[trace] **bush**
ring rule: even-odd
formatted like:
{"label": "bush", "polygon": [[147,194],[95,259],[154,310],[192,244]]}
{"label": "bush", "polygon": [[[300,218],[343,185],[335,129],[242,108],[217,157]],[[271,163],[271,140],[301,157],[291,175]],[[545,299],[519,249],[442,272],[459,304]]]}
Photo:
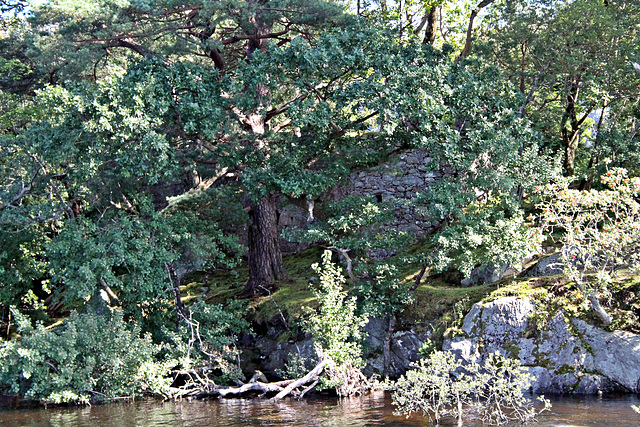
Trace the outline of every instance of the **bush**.
{"label": "bush", "polygon": [[562,252],[563,270],[568,279],[575,282],[578,288],[605,325],[611,324],[612,319],[602,306],[599,297],[610,295],[609,286],[617,269],[627,267],[636,270],[640,269],[640,204],[638,200],[640,193],[640,178],[629,178],[626,169],[612,168],[600,180],[611,189],[583,191],[568,188],[568,183],[550,185],[544,188],[544,194],[548,198],[537,205],[542,211],[542,218],[549,226],[561,229],[563,233],[562,241],[563,245]]}
{"label": "bush", "polygon": [[325,251],[322,257],[322,268],[316,264],[312,267],[320,276],[320,289],[314,291],[318,299],[319,307],[317,312],[312,313],[306,324],[306,328],[313,336],[317,352],[323,357],[329,359],[329,363],[325,372],[326,376],[320,379],[322,388],[334,388],[339,396],[346,396],[364,393],[374,386],[360,371],[364,364],[361,357],[362,349],[361,341],[363,337],[362,327],[369,321],[365,315],[356,316],[356,297],[347,298],[347,292],[343,290],[345,279],[338,267],[331,262],[331,251]]}
{"label": "bush", "polygon": [[[482,367],[476,363],[464,365],[449,352],[435,351],[429,357],[412,364],[413,369],[409,371],[395,383],[395,390],[392,395],[394,405],[398,406],[398,413],[408,415],[419,412],[437,423],[444,417],[456,417],[460,421],[467,416],[480,419],[483,423],[494,424],[502,424],[512,421],[528,422],[538,415],[530,400],[524,397],[523,390],[529,387],[531,378],[516,360],[505,358],[495,354],[490,354]],[[549,407],[549,401],[541,398],[545,405],[543,411]]]}
{"label": "bush", "polygon": [[18,326],[19,338],[0,344],[0,385],[7,392],[49,403],[87,403],[124,396],[133,396],[144,391],[149,391],[166,395],[169,388],[170,379],[164,377],[168,368],[154,359],[161,347],[153,344],[149,335],[141,336],[139,326],[127,324],[117,311],[112,317],[92,314],[79,314],[74,312],[64,324],[53,328],[46,328],[39,324],[35,328],[23,314],[13,310]]}
{"label": "bush", "polygon": [[313,336],[315,343],[320,346],[323,353],[339,366],[348,362],[357,367],[362,367],[361,352],[361,341],[363,337],[362,329],[368,321],[366,316],[359,316],[355,315],[356,307],[356,297],[347,298],[347,292],[343,291],[345,280],[339,268],[331,262],[331,251],[325,251],[322,257],[322,268],[317,263],[313,267],[320,277],[319,289],[314,291],[319,303],[318,313],[313,313],[306,323],[306,328]]}
{"label": "bush", "polygon": [[169,358],[176,361],[176,365],[185,370],[205,366],[216,371],[215,381],[233,384],[245,378],[238,364],[239,352],[235,346],[236,338],[240,333],[250,331],[250,324],[243,317],[246,311],[245,305],[238,301],[231,302],[225,309],[221,304],[207,304],[204,300],[200,300],[188,307],[180,323],[181,327],[179,332],[173,332],[163,327],[164,336],[163,340],[168,342]]}

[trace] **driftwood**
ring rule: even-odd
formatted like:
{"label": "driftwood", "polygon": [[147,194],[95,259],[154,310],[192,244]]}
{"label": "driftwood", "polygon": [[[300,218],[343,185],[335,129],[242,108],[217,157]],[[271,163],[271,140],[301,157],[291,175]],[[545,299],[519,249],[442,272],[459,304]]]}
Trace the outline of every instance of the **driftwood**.
{"label": "driftwood", "polygon": [[175,371],[176,378],[180,377],[187,380],[181,385],[173,388],[177,398],[194,398],[217,397],[221,398],[238,397],[256,393],[261,396],[274,395],[271,400],[277,401],[291,395],[300,399],[319,384],[320,377],[324,371],[331,381],[337,383],[336,392],[341,396],[360,395],[375,388],[377,381],[367,379],[360,370],[349,364],[338,366],[328,357],[323,356],[314,368],[301,378],[274,382],[264,382],[255,380],[255,378],[263,379],[265,377],[260,373],[249,382],[244,384],[240,383],[236,386],[220,386],[208,377],[209,368],[202,368],[195,370]]}
{"label": "driftwood", "polygon": [[303,377],[295,381],[290,384],[276,395],[272,400],[279,400],[287,396],[293,392],[297,388],[305,385],[311,382],[316,380],[322,372],[330,360],[323,358],[312,370]]}
{"label": "driftwood", "polygon": [[226,397],[239,396],[251,392],[260,392],[261,395],[265,395],[268,393],[276,393],[282,391],[284,386],[285,386],[294,381],[293,380],[284,381],[271,383],[256,382],[244,384],[238,387],[219,387],[213,392],[221,397]]}
{"label": "driftwood", "polygon": [[[240,397],[245,395],[258,393],[261,397],[270,394],[277,394],[271,399],[279,400],[290,395],[295,395],[300,398],[313,389],[318,383],[319,378],[326,366],[330,363],[330,359],[322,359],[313,369],[302,378],[271,382],[253,381],[235,386],[222,386],[216,385],[214,381],[208,378],[207,374],[210,369],[204,368],[193,370],[174,371],[174,375],[179,376],[186,380],[184,384],[178,387],[174,387],[175,392],[177,398],[194,398],[217,397],[223,398],[232,397]],[[300,391],[299,389],[308,386]]]}

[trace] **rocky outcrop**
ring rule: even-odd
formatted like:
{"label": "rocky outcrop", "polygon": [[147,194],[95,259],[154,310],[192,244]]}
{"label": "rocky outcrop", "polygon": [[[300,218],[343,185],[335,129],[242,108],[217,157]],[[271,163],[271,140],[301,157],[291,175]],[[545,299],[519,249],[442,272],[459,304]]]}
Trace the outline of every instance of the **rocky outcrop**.
{"label": "rocky outcrop", "polygon": [[[282,374],[295,358],[306,361],[305,368],[310,369],[318,361],[313,345],[313,341],[308,334],[302,339],[298,341],[289,340],[283,342],[278,339],[279,335],[286,331],[270,328],[265,334],[245,344],[242,349],[242,358],[245,374],[250,375],[255,369],[259,369],[271,379],[282,378]],[[411,362],[418,360],[419,356],[419,351],[428,336],[411,330],[400,330],[392,333],[390,340],[389,377],[397,378],[406,372]],[[363,357],[366,363],[363,372],[368,378],[375,374],[382,377],[384,373],[384,362],[383,349],[389,323],[387,319],[371,318],[365,328],[367,336],[363,346]]]}
{"label": "rocky outcrop", "polygon": [[623,331],[607,332],[576,318],[570,318],[561,310],[541,326],[534,320],[536,311],[535,306],[529,298],[506,297],[489,302],[475,304],[465,318],[462,329],[463,336],[444,342],[444,349],[454,352],[459,357],[467,361],[480,361],[489,353],[497,352],[504,356],[518,358],[534,377],[532,390],[537,393],[562,393],[591,394],[611,391],[640,392],[640,336]]}
{"label": "rocky outcrop", "polygon": [[544,276],[562,274],[563,272],[563,265],[561,261],[561,255],[559,252],[543,258],[539,260],[536,264],[526,271],[524,272],[523,277],[540,277]]}
{"label": "rocky outcrop", "polygon": [[[389,364],[388,375],[392,378],[397,378],[404,374],[409,367],[410,363],[419,360],[419,351],[428,336],[410,330],[400,330],[392,333],[390,340]],[[365,375],[370,376],[374,374],[380,376],[384,376],[384,358],[383,351],[384,343],[388,329],[388,320],[382,319],[374,318],[369,320],[365,330],[367,337],[364,344],[364,352],[363,356],[367,364],[363,370]]]}

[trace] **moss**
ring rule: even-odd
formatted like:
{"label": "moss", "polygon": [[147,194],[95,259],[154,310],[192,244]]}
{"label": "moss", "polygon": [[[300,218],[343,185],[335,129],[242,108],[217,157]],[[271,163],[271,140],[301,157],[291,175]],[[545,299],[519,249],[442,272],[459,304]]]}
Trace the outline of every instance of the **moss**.
{"label": "moss", "polygon": [[575,324],[571,321],[567,319],[567,328],[568,330],[571,334],[573,336],[579,340],[582,346],[589,354],[594,355],[594,351],[592,347],[585,339],[579,331]]}
{"label": "moss", "polygon": [[567,374],[572,373],[570,374],[575,374],[576,372],[576,368],[568,365],[563,365],[556,369],[556,374],[560,375]]}
{"label": "moss", "polygon": [[519,360],[520,349],[517,344],[517,342],[512,340],[512,341],[508,342],[503,345],[503,349],[507,352],[508,357],[518,360]]}

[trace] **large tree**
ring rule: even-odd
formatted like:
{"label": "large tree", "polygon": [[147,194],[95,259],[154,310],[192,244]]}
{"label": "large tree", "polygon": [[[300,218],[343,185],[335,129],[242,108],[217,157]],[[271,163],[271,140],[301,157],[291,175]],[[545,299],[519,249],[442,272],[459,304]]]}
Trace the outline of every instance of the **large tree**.
{"label": "large tree", "polygon": [[[250,1],[192,2],[187,4],[168,1],[155,2],[152,8],[145,2],[112,2],[88,3],[68,1],[49,1],[34,7],[27,23],[34,30],[32,35],[22,35],[22,43],[29,46],[26,61],[34,73],[49,83],[65,85],[72,81],[85,80],[97,81],[109,75],[125,73],[128,67],[139,58],[158,64],[169,64],[185,60],[201,69],[213,83],[208,82],[216,93],[198,93],[203,96],[212,95],[219,103],[211,108],[224,109],[230,114],[227,126],[234,120],[233,129],[220,127],[218,135],[211,131],[211,120],[215,118],[202,113],[208,125],[194,128],[192,123],[184,123],[179,103],[181,94],[172,91],[190,90],[182,87],[164,87],[173,98],[162,100],[173,104],[169,112],[161,111],[165,135],[174,142],[180,141],[193,152],[190,156],[185,155],[180,159],[185,163],[190,162],[198,183],[200,174],[211,180],[228,161],[208,154],[233,140],[235,153],[228,153],[234,160],[229,174],[236,174],[252,162],[251,156],[267,159],[272,155],[271,126],[297,93],[288,100],[273,92],[267,83],[270,76],[254,67],[253,75],[241,75],[257,55],[269,55],[270,51],[301,37],[310,41],[321,28],[334,25],[344,18],[338,7],[330,2],[304,0],[277,2]],[[276,198],[271,188],[249,183],[244,186],[245,190],[250,187],[245,207],[251,220],[248,235],[250,275],[248,291],[286,276],[279,247],[276,225]],[[242,92],[243,99],[236,103],[225,100],[220,90],[229,90],[232,96]],[[252,166],[252,170],[267,168],[265,164]]]}
{"label": "large tree", "polygon": [[[56,215],[75,219],[90,214],[101,192],[110,194],[101,203],[132,206],[130,193],[155,195],[154,188],[183,174],[195,182],[168,207],[174,209],[201,189],[221,187],[238,189],[249,219],[249,280],[246,291],[253,293],[286,275],[280,255],[276,203],[279,196],[313,199],[346,175],[352,167],[375,162],[416,136],[416,123],[428,124],[434,107],[430,102],[440,88],[436,72],[443,59],[430,49],[421,50],[395,43],[385,30],[342,16],[344,27],[337,31],[315,29],[307,24],[311,20],[328,24],[339,15],[331,4],[215,3],[150,11],[107,3],[97,10],[85,4],[83,10],[63,2],[46,4],[34,14],[31,25],[44,31],[36,44],[44,47],[33,57],[39,68],[54,67],[46,73],[57,86],[46,89],[40,97],[50,111],[37,127],[40,155],[50,155],[46,185],[52,195],[62,184],[64,193]],[[123,180],[139,179],[138,185],[123,185]],[[119,49],[134,52],[133,58],[115,51]],[[416,80],[405,78],[415,72]],[[24,194],[36,194],[31,187]]]}
{"label": "large tree", "polygon": [[[637,2],[577,0],[568,1],[536,0],[532,1],[502,1],[498,11],[486,26],[478,54],[502,68],[525,98],[519,110],[522,116],[528,115],[548,137],[547,144],[562,154],[565,173],[572,176],[579,165],[579,148],[588,138],[588,132],[592,127],[601,130],[602,122],[598,125],[592,118],[602,117],[600,111],[623,110],[638,100],[637,80],[630,62],[637,56],[639,11]],[[619,114],[612,114],[614,120],[622,119]],[[586,146],[595,144],[592,139]]]}

